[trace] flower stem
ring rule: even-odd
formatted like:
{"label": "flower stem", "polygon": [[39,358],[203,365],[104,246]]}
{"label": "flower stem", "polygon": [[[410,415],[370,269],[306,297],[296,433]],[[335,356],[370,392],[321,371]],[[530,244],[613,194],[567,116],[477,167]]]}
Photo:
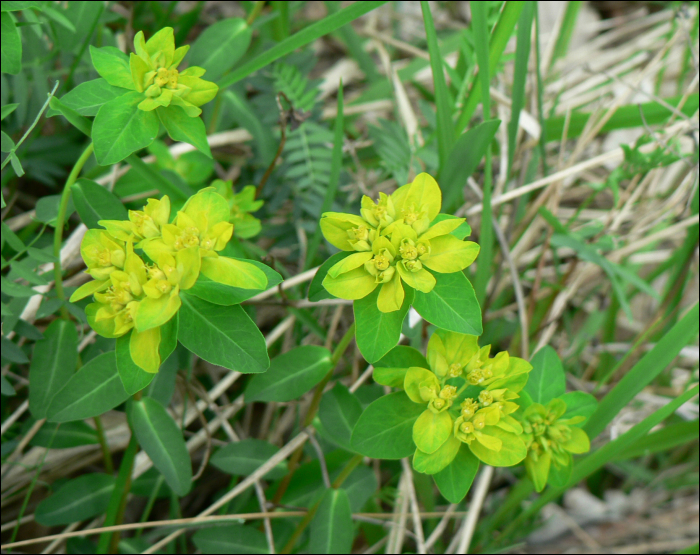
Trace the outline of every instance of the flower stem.
{"label": "flower stem", "polygon": [[109,448],[107,444],[101,419],[99,416],[94,417],[94,421],[96,428],[98,438],[101,448],[104,460],[105,468],[105,472],[108,474],[112,474],[114,470],[113,462]]}
{"label": "flower stem", "polygon": [[246,21],[246,24],[249,26],[253,24],[253,23],[261,13],[265,3],[264,1],[256,1],[254,6],[251,12]]}
{"label": "flower stem", "polygon": [[[310,425],[315,417],[318,410],[323,392],[325,388],[332,376],[335,368],[354,336],[355,328],[354,321],[345,334],[341,339],[333,353],[331,361],[331,369],[323,379],[317,386],[310,405],[301,428],[305,428]],[[290,483],[303,453],[303,445],[300,445],[291,457],[288,466],[288,473],[283,479],[272,501],[275,504],[279,503]]]}
{"label": "flower stem", "polygon": [[[65,184],[60,201],[59,209],[56,221],[54,234],[53,253],[56,260],[54,263],[54,272],[55,288],[57,296],[60,300],[65,300],[65,294],[62,281],[62,271],[60,259],[61,247],[63,236],[63,229],[67,214],[67,209],[71,194],[71,187],[77,179],[83,167],[93,152],[95,144],[91,142],[76,162],[71,171]],[[65,305],[61,305],[61,314],[63,318],[68,319],[69,315]]]}
{"label": "flower stem", "polygon": [[[290,553],[296,542],[307,526],[308,526],[315,515],[322,500],[318,500],[309,510],[285,546],[280,552],[281,554]],[[363,459],[363,456],[358,454],[353,457],[347,464],[332,484],[332,489],[338,489],[351,473]]]}

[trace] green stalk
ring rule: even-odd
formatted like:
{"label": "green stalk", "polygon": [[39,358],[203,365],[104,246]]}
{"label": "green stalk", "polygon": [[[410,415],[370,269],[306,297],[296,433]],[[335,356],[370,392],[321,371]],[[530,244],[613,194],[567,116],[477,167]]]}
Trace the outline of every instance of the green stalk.
{"label": "green stalk", "polygon": [[[490,276],[493,256],[492,248],[493,242],[491,195],[492,175],[491,146],[490,142],[486,152],[483,191],[483,206],[479,242],[481,248],[474,285],[477,298],[483,308],[486,295],[487,282]],[[473,17],[472,24],[475,41],[475,49],[478,63],[483,107],[483,117],[487,120],[490,116],[490,94],[489,90],[490,78],[490,65],[488,39],[488,25],[486,17],[486,7],[484,3],[477,2],[471,4]]]}
{"label": "green stalk", "polygon": [[114,470],[113,462],[109,448],[105,438],[104,429],[100,418],[101,417],[97,416],[93,419],[95,424],[98,438],[102,452],[104,460],[105,466],[105,472],[108,474],[112,474]]}
{"label": "green stalk", "polygon": [[[77,179],[83,167],[93,152],[94,148],[92,141],[76,162],[71,171],[65,184],[60,201],[59,210],[56,221],[53,246],[53,253],[56,260],[54,264],[54,272],[55,288],[57,296],[60,300],[65,300],[65,294],[62,281],[62,270],[60,260],[60,254],[63,235],[63,229],[66,218],[68,205],[71,195],[71,187]],[[68,319],[69,315],[66,308],[62,304],[61,309],[61,314],[63,318]]]}
{"label": "green stalk", "polygon": [[[335,368],[350,342],[353,339],[355,330],[355,323],[352,324],[338,344],[332,355],[331,364],[331,369],[323,379],[317,386],[310,405],[303,422],[302,429],[310,425],[315,417],[318,410],[323,392],[325,388],[332,376]],[[300,445],[290,459],[288,466],[288,474],[284,477],[279,486],[272,501],[273,504],[278,504],[286,491],[297,468],[300,459],[303,453],[303,445]]]}
{"label": "green stalk", "polygon": [[251,26],[260,14],[265,4],[265,1],[256,1],[254,6],[251,12],[246,21],[247,26]]}
{"label": "green stalk", "polygon": [[[138,442],[133,431],[130,440],[120,465],[119,471],[107,510],[104,526],[110,526],[122,524],[127,499],[131,484],[131,478],[135,456],[138,449]],[[97,551],[97,553],[118,553],[118,546],[120,538],[120,532],[106,532],[100,535]]]}
{"label": "green stalk", "polygon": [[[285,546],[280,552],[282,554],[290,553],[298,539],[313,519],[321,502],[320,498],[309,510],[302,521],[297,527]],[[355,455],[346,465],[331,486],[334,489],[338,489],[357,466],[363,459],[363,455]]]}

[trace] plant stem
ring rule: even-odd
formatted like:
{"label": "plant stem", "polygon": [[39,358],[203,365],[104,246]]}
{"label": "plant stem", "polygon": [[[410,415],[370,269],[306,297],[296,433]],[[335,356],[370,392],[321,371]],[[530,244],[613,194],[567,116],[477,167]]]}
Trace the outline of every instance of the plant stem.
{"label": "plant stem", "polygon": [[[345,334],[341,339],[333,353],[331,361],[331,369],[323,379],[317,386],[312,400],[301,428],[305,428],[310,425],[315,417],[318,410],[323,392],[325,388],[332,376],[335,368],[354,335],[355,329],[354,321]],[[273,504],[278,504],[286,491],[297,468],[300,459],[303,453],[303,443],[297,449],[291,456],[288,466],[289,471],[282,481],[272,501]]]}
{"label": "plant stem", "polygon": [[96,428],[98,438],[101,448],[103,455],[105,466],[105,472],[108,474],[112,474],[114,470],[113,459],[112,461],[111,453],[107,444],[104,432],[104,429],[99,416],[95,416],[94,421]]}
{"label": "plant stem", "polygon": [[[320,498],[309,510],[285,546],[280,552],[282,554],[290,553],[296,542],[300,536],[309,524],[315,515],[321,502]],[[362,460],[364,456],[357,454],[347,464],[332,484],[332,489],[338,489],[347,478]]]}
{"label": "plant stem", "polygon": [[264,1],[256,1],[254,6],[251,12],[246,21],[246,24],[249,26],[253,24],[253,23],[261,13],[265,3]]}
{"label": "plant stem", "polygon": [[[54,272],[55,288],[57,296],[61,300],[65,300],[65,295],[62,280],[62,271],[60,259],[61,246],[63,237],[63,227],[66,219],[68,203],[71,195],[71,187],[77,179],[83,167],[93,152],[95,144],[91,142],[76,162],[71,171],[64,186],[60,202],[59,209],[56,221],[54,234],[53,253],[56,260],[54,263]],[[61,307],[61,314],[63,318],[68,319],[69,317],[67,310],[63,304]]]}

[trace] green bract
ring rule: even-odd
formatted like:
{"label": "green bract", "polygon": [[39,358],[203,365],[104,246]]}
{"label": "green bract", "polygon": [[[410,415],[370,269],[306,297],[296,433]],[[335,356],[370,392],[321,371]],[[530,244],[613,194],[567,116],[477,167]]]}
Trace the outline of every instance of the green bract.
{"label": "green bract", "polygon": [[249,214],[258,210],[263,206],[263,200],[255,200],[256,192],[255,186],[251,185],[246,186],[238,193],[234,192],[232,181],[225,181],[218,179],[210,183],[215,190],[226,199],[230,207],[230,217],[229,221],[234,225],[234,234],[238,237],[245,239],[253,237],[261,231],[261,225],[260,220]]}
{"label": "green bract", "polygon": [[525,460],[525,467],[538,492],[543,490],[547,482],[552,464],[558,470],[570,469],[572,465],[572,454],[580,454],[590,451],[590,441],[586,433],[576,425],[587,419],[583,416],[574,416],[570,418],[562,418],[567,411],[567,403],[558,397],[550,401],[546,407],[538,403],[534,403],[527,407],[521,416],[524,432],[523,437],[526,442],[528,451]]}
{"label": "green bract", "polygon": [[404,373],[403,388],[412,402],[425,405],[425,410],[416,420],[413,426],[413,440],[416,446],[413,462],[416,471],[434,475],[451,464],[463,443],[480,460],[493,466],[514,466],[526,457],[526,445],[521,437],[523,429],[519,421],[510,415],[520,408],[514,401],[526,382],[532,365],[503,351],[493,358],[489,357],[490,346],[479,348],[476,337],[438,329],[428,343],[427,358],[429,368],[414,367],[384,371],[385,376]]}
{"label": "green bract", "polygon": [[[130,210],[128,221],[102,220],[98,222],[107,230],[88,230],[81,245],[81,254],[93,279],[76,290],[69,300],[76,301],[93,294],[96,301],[86,307],[88,322],[100,336],[116,338],[131,332],[129,350],[134,363],[147,372],[156,373],[162,361],[159,352],[162,327],[174,317],[181,306],[180,292],[192,288],[201,274],[210,280],[240,289],[264,289],[267,285],[267,276],[261,269],[251,263],[218,255],[232,236],[233,226],[229,221],[229,206],[226,200],[209,187],[192,196],[170,223],[170,198],[149,199],[143,210]],[[140,248],[148,257],[148,263],[133,251]]]}
{"label": "green bract", "polygon": [[381,312],[392,312],[400,309],[405,296],[404,284],[423,293],[429,293],[435,287],[436,279],[428,269],[439,273],[459,272],[474,262],[480,247],[475,243],[458,239],[450,233],[463,223],[465,219],[453,218],[436,221],[441,205],[441,191],[436,181],[429,174],[421,173],[409,184],[402,186],[389,196],[381,192],[376,203],[366,196],[361,199],[361,216],[342,213],[323,213],[320,223],[325,238],[335,247],[352,253],[330,268],[323,282],[325,289],[336,297],[352,300],[362,299],[381,286],[376,304]]}

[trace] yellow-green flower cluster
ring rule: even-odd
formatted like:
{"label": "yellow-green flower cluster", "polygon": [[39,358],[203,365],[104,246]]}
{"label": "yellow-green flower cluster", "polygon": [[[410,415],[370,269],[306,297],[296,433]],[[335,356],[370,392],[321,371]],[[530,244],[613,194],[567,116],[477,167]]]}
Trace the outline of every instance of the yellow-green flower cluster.
{"label": "yellow-green flower cluster", "polygon": [[216,95],[219,87],[214,83],[200,79],[206,69],[193,66],[181,72],[176,69],[189,49],[189,45],[175,48],[173,28],[168,27],[161,29],[146,42],[142,30],[135,35],[134,44],[135,53],[131,53],[129,62],[131,74],[135,90],[144,93],[146,97],[137,107],[142,110],[147,111],[172,105],[181,106],[190,117],[198,117],[201,112],[200,106],[212,100]]}
{"label": "yellow-green flower cluster", "polygon": [[[170,223],[170,199],[165,195],[161,200],[149,199],[143,210],[129,211],[129,221],[103,220],[99,222],[107,230],[87,230],[81,245],[81,254],[92,280],[75,291],[70,300],[74,302],[93,294],[95,301],[86,307],[87,321],[100,336],[116,339],[131,331],[130,350],[133,361],[146,372],[157,372],[161,362],[158,350],[161,338],[159,328],[170,320],[181,307],[180,292],[192,288],[200,275],[223,284],[246,289],[264,289],[267,284],[267,276],[253,264],[218,255],[232,236],[233,226],[229,221],[229,205],[221,196],[208,187],[193,195]],[[134,252],[134,248],[142,249],[147,256],[147,262]]]}
{"label": "yellow-green flower cluster", "polygon": [[261,208],[263,204],[263,200],[255,200],[256,191],[256,187],[252,185],[245,186],[238,194],[234,192],[232,181],[225,181],[218,179],[210,183],[215,190],[226,199],[230,207],[230,217],[229,221],[234,225],[234,234],[238,237],[245,239],[256,236],[261,230],[261,221],[250,214],[254,212]]}
{"label": "yellow-green flower cluster", "polygon": [[441,207],[441,191],[436,181],[426,173],[421,173],[409,184],[402,186],[389,196],[381,192],[377,202],[366,196],[362,198],[360,216],[342,213],[323,213],[320,223],[325,238],[339,249],[353,253],[330,268],[323,282],[324,287],[336,297],[351,300],[362,299],[381,286],[377,302],[380,312],[399,311],[405,296],[403,284],[427,294],[435,287],[436,279],[429,270],[440,273],[460,272],[474,261],[480,249],[476,243],[457,239],[451,233],[463,223],[465,219],[453,218],[436,221]]}
{"label": "yellow-green flower cluster", "polygon": [[[429,474],[437,473],[452,462],[462,444],[466,444],[480,460],[493,466],[512,466],[522,461],[526,454],[526,446],[521,436],[524,428],[511,414],[519,408],[513,401],[524,386],[532,366],[526,361],[502,352],[490,358],[490,346],[479,347],[477,337],[438,329],[429,340],[427,355],[429,369],[413,367],[407,369],[404,380],[404,390],[412,401],[426,405],[426,409],[417,419],[413,428],[413,437],[416,447],[413,464],[417,471]],[[458,398],[463,400],[457,405]]]}
{"label": "yellow-green flower cluster", "polygon": [[556,398],[550,401],[546,407],[538,403],[534,403],[525,409],[522,415],[523,435],[527,448],[527,455],[525,459],[525,467],[538,492],[543,490],[546,485],[552,463],[558,469],[572,466],[572,454],[584,453],[590,451],[590,441],[586,433],[575,425],[585,420],[585,416],[576,416],[566,419],[561,418],[567,411],[567,404],[562,399]]}

